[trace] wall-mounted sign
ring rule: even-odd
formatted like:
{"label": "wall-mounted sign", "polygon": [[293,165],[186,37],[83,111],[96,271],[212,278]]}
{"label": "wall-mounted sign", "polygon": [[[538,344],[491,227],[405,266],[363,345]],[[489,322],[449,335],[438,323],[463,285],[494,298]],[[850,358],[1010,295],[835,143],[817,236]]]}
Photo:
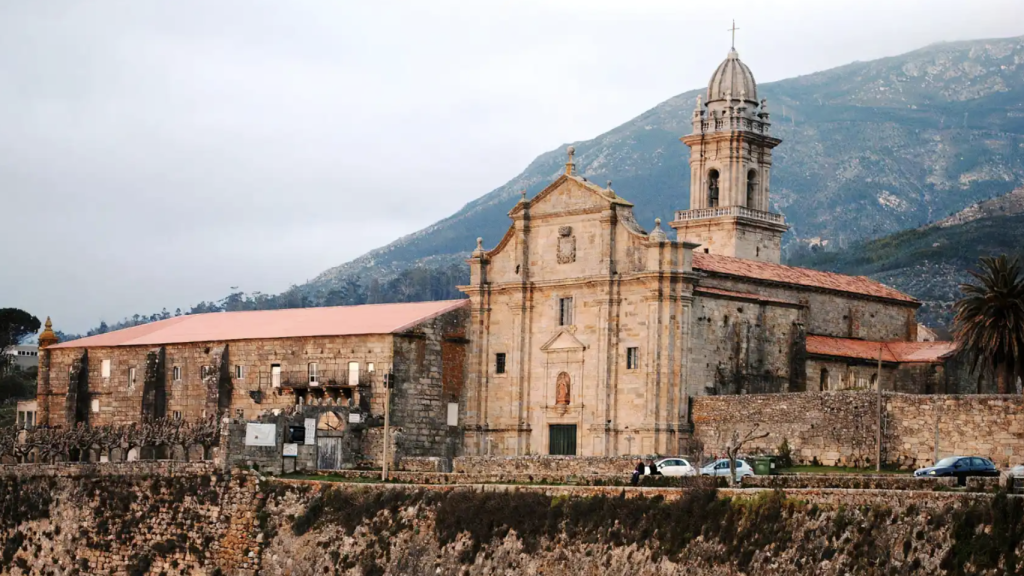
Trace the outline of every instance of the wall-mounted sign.
{"label": "wall-mounted sign", "polygon": [[245,442],[245,446],[255,446],[272,447],[276,446],[276,424],[264,424],[247,422]]}
{"label": "wall-mounted sign", "polygon": [[361,413],[355,412],[351,412],[349,415],[349,423],[357,424],[362,422]]}
{"label": "wall-mounted sign", "polygon": [[447,410],[447,426],[458,426],[458,413],[459,403],[448,403]]}
{"label": "wall-mounted sign", "polygon": [[315,434],[317,426],[317,420],[314,418],[305,418],[305,434],[304,443],[307,445],[311,445],[315,444]]}
{"label": "wall-mounted sign", "polygon": [[283,457],[298,457],[298,444],[292,443],[285,443],[283,446]]}

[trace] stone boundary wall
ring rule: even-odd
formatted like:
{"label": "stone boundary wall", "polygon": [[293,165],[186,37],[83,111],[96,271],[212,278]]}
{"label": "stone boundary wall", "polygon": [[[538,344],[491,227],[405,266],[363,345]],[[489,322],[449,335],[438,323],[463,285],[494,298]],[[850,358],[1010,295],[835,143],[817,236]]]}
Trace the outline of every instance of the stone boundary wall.
{"label": "stone boundary wall", "polygon": [[167,477],[210,475],[218,471],[218,466],[211,461],[195,462],[188,462],[165,460],[147,461],[92,463],[23,464],[17,465],[0,465],[0,477],[10,477],[23,479],[40,478],[73,478],[103,476],[123,476],[146,477],[154,476]]}
{"label": "stone boundary wall", "polygon": [[[875,392],[810,392],[800,393],[697,397],[693,399],[692,417],[695,439],[702,444],[705,454],[722,455],[734,430],[744,435],[754,428],[769,433],[768,437],[747,443],[743,450],[749,454],[776,453],[784,439],[789,444],[794,462],[800,464],[819,463],[823,465],[870,466],[876,458],[877,397]],[[1016,395],[919,395],[883,393],[883,462],[909,469],[930,465],[934,463],[937,433],[939,458],[952,455],[983,456],[1003,467],[1024,462],[1024,397]]]}
{"label": "stone boundary wall", "polygon": [[437,457],[399,457],[396,462],[396,466],[398,470],[409,472],[428,472],[445,473],[451,471],[451,463],[450,459]]}
{"label": "stone boundary wall", "polygon": [[[389,471],[388,481],[407,484],[446,485],[504,484],[519,485],[550,485],[561,484],[587,486],[631,486],[631,476],[620,474],[613,475],[599,474],[569,475],[544,474],[502,473],[478,474]],[[721,483],[715,477],[688,477],[644,476],[641,480],[641,485],[668,486],[679,488],[712,488],[724,484],[724,478]],[[324,481],[330,481],[325,477],[357,480],[368,479],[380,479],[381,471],[355,470],[341,470],[339,471],[323,471]]]}
{"label": "stone boundary wall", "polygon": [[[457,473],[482,474],[572,475],[630,475],[636,466],[637,456],[600,457],[588,456],[556,456],[460,456],[453,459],[453,471]],[[644,461],[655,456],[644,456]]]}
{"label": "stone boundary wall", "polygon": [[917,478],[905,475],[884,474],[876,475],[859,474],[839,475],[813,474],[785,474],[770,476],[750,476],[742,479],[742,486],[746,488],[766,488],[787,490],[792,489],[856,489],[918,491],[930,491],[940,488],[952,488],[957,486],[957,479],[952,477],[933,477]]}

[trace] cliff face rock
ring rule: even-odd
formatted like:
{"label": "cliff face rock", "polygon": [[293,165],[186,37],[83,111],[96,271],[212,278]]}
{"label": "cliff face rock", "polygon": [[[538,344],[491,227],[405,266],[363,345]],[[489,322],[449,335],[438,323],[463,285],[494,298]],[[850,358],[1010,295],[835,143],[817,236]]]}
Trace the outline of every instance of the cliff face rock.
{"label": "cliff face rock", "polygon": [[[936,44],[901,56],[851,64],[834,69],[759,86],[759,94],[768,97],[775,135],[785,140],[776,151],[772,182],[772,209],[783,212],[793,229],[783,238],[789,253],[803,246],[843,247],[858,241],[918,227],[1018,187],[1024,178],[1024,40],[1020,38]],[[688,208],[688,151],[677,139],[691,131],[690,115],[700,89],[677,95],[630,121],[591,140],[575,143],[578,172],[596,182],[613,181],[616,192],[634,203],[639,222],[649,226],[655,217],[670,218],[675,210]],[[465,259],[479,235],[492,247],[510,224],[506,216],[524,188],[531,196],[549,184],[564,167],[564,145],[538,157],[515,179],[473,201],[452,216],[320,275],[304,288],[323,291],[353,278],[365,284],[372,278],[387,278],[413,265],[436,267]],[[753,51],[742,56],[757,72],[758,56]],[[707,54],[709,75],[721,55]]]}
{"label": "cliff face rock", "polygon": [[569,486],[420,487],[265,480],[248,471],[223,476],[207,465],[176,465],[148,462],[123,467],[23,466],[0,469],[0,573],[16,575],[152,574],[179,575],[447,575],[653,575],[686,573],[698,576],[743,574],[784,575],[906,574],[929,575],[938,573],[1013,574],[1024,550],[1024,501],[1003,495],[879,490],[720,490],[652,488],[625,493],[622,488]]}
{"label": "cliff face rock", "polygon": [[322,574],[555,575],[663,575],[685,573],[699,576],[745,574],[919,574],[952,573],[995,574],[1013,564],[1022,548],[1018,537],[998,519],[1021,504],[990,496],[946,498],[950,494],[841,491],[804,491],[795,498],[773,490],[726,496],[711,491],[691,490],[670,497],[628,498],[606,493],[570,497],[533,490],[478,492],[345,488],[278,491],[268,502],[267,510],[277,523],[262,557],[263,574]]}

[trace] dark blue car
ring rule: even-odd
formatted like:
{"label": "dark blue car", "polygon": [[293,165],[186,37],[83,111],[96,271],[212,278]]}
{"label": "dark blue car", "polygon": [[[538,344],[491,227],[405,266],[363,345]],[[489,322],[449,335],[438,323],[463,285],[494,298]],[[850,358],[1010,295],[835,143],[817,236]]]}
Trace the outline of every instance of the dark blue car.
{"label": "dark blue car", "polygon": [[977,457],[966,457],[954,456],[942,459],[933,466],[919,469],[914,472],[914,477],[945,477],[952,476],[957,478],[960,485],[966,485],[966,478],[971,476],[990,477],[999,477],[999,471],[991,461],[985,458]]}

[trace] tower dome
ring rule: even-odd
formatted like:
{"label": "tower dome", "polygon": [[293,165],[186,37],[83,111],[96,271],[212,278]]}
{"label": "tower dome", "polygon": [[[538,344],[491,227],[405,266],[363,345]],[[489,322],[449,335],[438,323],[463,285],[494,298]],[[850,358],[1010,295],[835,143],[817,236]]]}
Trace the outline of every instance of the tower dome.
{"label": "tower dome", "polygon": [[707,95],[707,103],[726,100],[730,99],[758,103],[756,82],[751,71],[739,58],[737,51],[733,47],[727,57],[718,67],[712,76],[708,86]]}

